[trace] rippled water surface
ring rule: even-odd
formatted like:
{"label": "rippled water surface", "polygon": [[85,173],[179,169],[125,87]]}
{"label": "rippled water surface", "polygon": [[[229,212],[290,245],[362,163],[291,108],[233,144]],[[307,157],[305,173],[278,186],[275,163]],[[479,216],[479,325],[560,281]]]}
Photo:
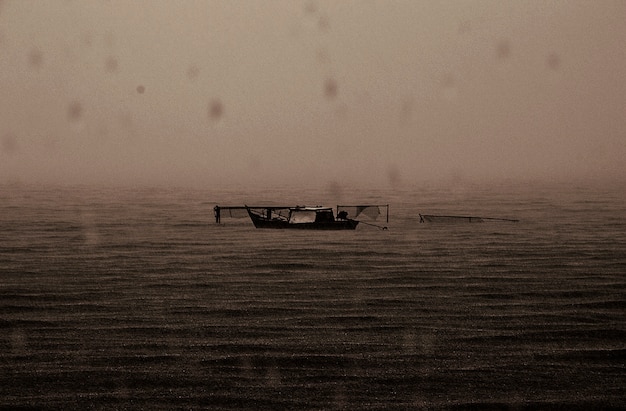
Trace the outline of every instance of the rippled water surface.
{"label": "rippled water surface", "polygon": [[[626,192],[625,187],[544,186],[426,187],[396,191],[343,191],[338,199],[323,191],[280,190],[249,192],[233,190],[131,189],[13,186],[0,186],[0,407],[131,409],[325,409],[554,408],[601,409],[626,407]],[[389,203],[391,218],[386,231],[365,224],[346,232],[258,230],[246,219],[214,224],[212,206],[261,202],[333,205],[337,203]],[[520,219],[519,223],[419,224],[419,214],[459,214]]]}

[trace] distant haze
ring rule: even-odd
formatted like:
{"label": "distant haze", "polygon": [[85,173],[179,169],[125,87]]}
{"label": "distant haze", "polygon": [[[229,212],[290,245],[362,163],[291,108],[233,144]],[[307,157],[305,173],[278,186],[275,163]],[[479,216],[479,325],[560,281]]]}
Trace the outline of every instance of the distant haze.
{"label": "distant haze", "polygon": [[543,0],[517,1],[485,0],[376,1],[171,0],[0,0],[0,182],[220,185],[237,184],[271,185],[297,183],[336,186],[349,183],[397,186],[427,181],[542,180],[624,180],[626,151],[626,0]]}

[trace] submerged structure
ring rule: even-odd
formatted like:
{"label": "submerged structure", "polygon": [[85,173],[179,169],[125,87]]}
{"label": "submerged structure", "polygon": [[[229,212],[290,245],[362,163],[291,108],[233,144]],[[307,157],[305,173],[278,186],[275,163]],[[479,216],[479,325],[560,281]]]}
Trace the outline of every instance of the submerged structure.
{"label": "submerged structure", "polygon": [[[375,220],[380,214],[380,207],[386,208],[386,222],[389,218],[388,205],[377,205],[337,206],[337,213],[335,217],[333,208],[320,206],[227,206],[223,207],[216,205],[214,209],[216,223],[220,223],[223,216],[235,218],[247,215],[251,220],[256,228],[291,229],[336,230],[355,230],[361,221],[355,219],[360,215],[365,215]],[[364,224],[384,229],[388,228],[373,224],[362,222]]]}

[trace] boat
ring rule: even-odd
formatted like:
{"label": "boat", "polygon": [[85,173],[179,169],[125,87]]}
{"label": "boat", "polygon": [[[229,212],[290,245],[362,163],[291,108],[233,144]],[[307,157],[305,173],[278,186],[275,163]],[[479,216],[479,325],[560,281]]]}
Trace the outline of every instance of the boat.
{"label": "boat", "polygon": [[[216,223],[220,223],[223,216],[235,217],[241,217],[244,210],[256,228],[285,229],[326,230],[355,230],[361,221],[349,217],[349,211],[353,211],[355,218],[360,214],[367,215],[374,219],[380,214],[379,207],[387,207],[387,222],[388,220],[388,205],[381,206],[377,205],[343,206],[337,206],[337,213],[336,217],[332,207],[314,206],[233,206],[222,207],[215,205],[214,210]],[[363,222],[361,223],[384,229],[388,228],[369,223]]]}
{"label": "boat", "polygon": [[297,206],[288,208],[288,214],[284,215],[276,213],[276,209],[269,208],[260,213],[257,209],[247,208],[247,211],[253,223],[256,228],[293,229],[341,230],[354,230],[360,222],[349,218],[335,218],[332,207],[315,207]]}

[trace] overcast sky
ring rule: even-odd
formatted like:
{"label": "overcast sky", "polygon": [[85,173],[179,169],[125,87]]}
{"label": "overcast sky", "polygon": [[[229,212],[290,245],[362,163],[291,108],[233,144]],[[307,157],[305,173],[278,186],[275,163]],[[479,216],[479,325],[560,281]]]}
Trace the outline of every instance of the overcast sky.
{"label": "overcast sky", "polygon": [[268,0],[0,0],[0,182],[117,183],[203,185],[229,184],[342,183],[410,184],[433,180],[532,179],[625,179],[626,143],[626,0],[545,0],[397,0],[326,1]]}

